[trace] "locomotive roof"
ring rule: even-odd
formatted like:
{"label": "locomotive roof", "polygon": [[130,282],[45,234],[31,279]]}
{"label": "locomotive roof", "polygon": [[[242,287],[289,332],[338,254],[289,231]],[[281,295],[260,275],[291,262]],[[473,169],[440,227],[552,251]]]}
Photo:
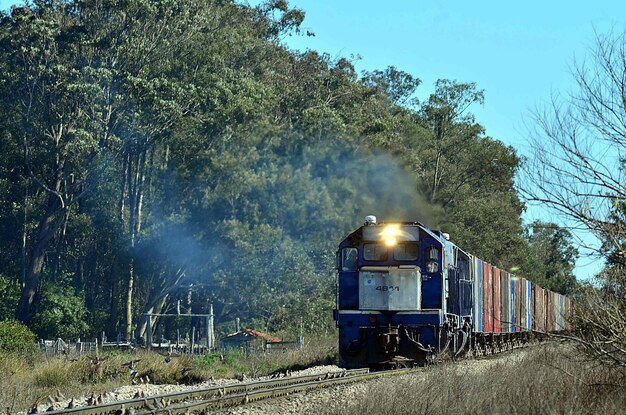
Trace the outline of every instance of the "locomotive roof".
{"label": "locomotive roof", "polygon": [[424,231],[431,237],[439,241],[443,244],[453,244],[446,239],[441,231],[431,229],[420,222],[416,221],[382,221],[375,224],[365,224],[361,226],[353,232],[348,235],[343,241],[352,244],[357,243],[363,239],[363,228],[382,227],[392,224],[396,225],[417,227]]}

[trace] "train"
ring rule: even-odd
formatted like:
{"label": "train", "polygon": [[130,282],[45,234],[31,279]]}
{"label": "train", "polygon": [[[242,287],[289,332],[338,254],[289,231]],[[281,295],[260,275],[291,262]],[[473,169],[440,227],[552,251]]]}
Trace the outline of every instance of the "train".
{"label": "train", "polygon": [[570,299],[561,294],[553,292],[480,259],[451,242],[449,234],[433,230],[418,222],[377,222],[376,216],[368,215],[363,225],[342,240],[337,251],[337,275],[336,308],[332,311],[339,335],[339,363],[346,368],[393,368],[420,365],[447,356],[454,358],[470,354],[477,355],[492,353],[524,344],[548,333],[563,332],[569,329],[568,317],[571,307]]}

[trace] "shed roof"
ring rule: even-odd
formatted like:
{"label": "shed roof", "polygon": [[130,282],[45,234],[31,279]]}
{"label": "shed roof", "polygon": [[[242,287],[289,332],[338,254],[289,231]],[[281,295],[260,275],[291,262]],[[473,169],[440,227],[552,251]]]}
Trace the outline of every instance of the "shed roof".
{"label": "shed roof", "polygon": [[244,329],[243,331],[237,332],[225,337],[223,340],[232,339],[238,337],[259,337],[269,342],[280,342],[281,339],[266,333],[257,330],[251,329]]}

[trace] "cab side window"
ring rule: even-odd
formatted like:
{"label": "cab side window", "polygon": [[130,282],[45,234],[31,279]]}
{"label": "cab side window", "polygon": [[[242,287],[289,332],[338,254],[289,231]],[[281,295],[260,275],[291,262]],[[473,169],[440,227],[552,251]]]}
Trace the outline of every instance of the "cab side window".
{"label": "cab side window", "polygon": [[358,253],[357,248],[350,247],[348,248],[343,248],[341,252],[341,271],[356,271],[357,269],[358,257]]}

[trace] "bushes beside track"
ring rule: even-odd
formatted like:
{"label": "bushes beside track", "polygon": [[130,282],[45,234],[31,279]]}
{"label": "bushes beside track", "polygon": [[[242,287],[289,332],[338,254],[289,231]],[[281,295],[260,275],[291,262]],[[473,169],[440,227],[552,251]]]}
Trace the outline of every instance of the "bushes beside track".
{"label": "bushes beside track", "polygon": [[0,353],[0,408],[6,409],[11,413],[26,410],[36,402],[46,402],[49,396],[55,396],[59,390],[67,398],[85,396],[93,393],[99,394],[131,383],[133,379],[127,364],[132,360],[136,361],[136,373],[135,379],[149,377],[151,384],[192,384],[215,378],[236,378],[244,374],[248,377],[256,377],[270,374],[277,371],[294,370],[314,365],[335,363],[336,355],[336,338],[329,337],[309,342],[301,349],[283,352],[261,353],[245,353],[236,350],[210,355],[195,357],[185,355],[174,357],[168,362],[162,354],[140,350],[134,352],[118,351],[103,353],[98,356],[83,356],[79,358],[46,358],[36,351],[28,354]]}

